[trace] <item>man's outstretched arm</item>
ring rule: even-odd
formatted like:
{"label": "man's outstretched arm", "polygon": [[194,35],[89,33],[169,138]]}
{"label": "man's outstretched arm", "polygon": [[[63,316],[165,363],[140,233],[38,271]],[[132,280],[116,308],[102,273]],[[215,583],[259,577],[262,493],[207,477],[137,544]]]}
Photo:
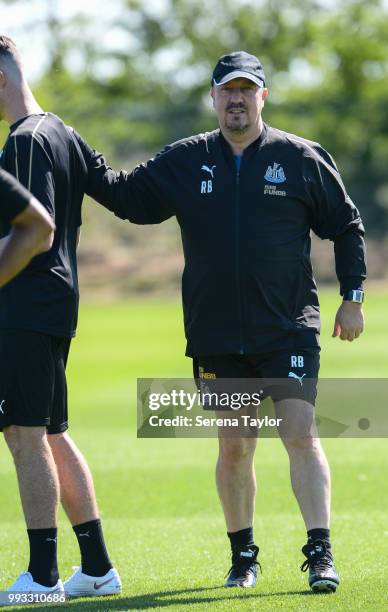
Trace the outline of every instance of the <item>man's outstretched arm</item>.
{"label": "man's outstretched arm", "polygon": [[162,155],[158,155],[144,164],[139,165],[130,173],[123,171],[117,172],[110,167],[102,154],[92,148],[84,141],[80,135],[74,132],[75,143],[84,159],[87,169],[87,180],[86,193],[121,219],[126,219],[136,224],[157,224],[175,215],[175,211],[169,195],[171,188],[171,177],[168,165]]}

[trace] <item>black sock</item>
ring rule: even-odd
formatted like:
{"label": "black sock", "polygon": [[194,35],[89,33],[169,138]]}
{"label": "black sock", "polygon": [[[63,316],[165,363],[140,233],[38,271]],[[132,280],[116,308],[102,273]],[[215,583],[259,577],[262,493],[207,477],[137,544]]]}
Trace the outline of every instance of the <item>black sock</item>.
{"label": "black sock", "polygon": [[330,540],[330,530],[328,529],[320,528],[316,528],[308,531],[307,532],[308,543],[311,544],[312,543],[316,540],[320,540],[324,541],[327,547],[331,547]]}
{"label": "black sock", "polygon": [[30,548],[30,559],[28,569],[32,576],[34,581],[45,586],[50,587],[54,586],[57,582],[59,577],[57,562],[57,528],[49,528],[45,529],[27,529]]}
{"label": "black sock", "polygon": [[236,532],[226,532],[230,540],[232,551],[233,552],[242,548],[248,545],[254,544],[253,533],[253,527],[248,527],[250,528],[243,529]]}
{"label": "black sock", "polygon": [[99,577],[104,576],[112,567],[106,548],[103,535],[100,518],[77,525],[72,527],[77,537],[81,554],[81,558],[82,572],[88,575]]}

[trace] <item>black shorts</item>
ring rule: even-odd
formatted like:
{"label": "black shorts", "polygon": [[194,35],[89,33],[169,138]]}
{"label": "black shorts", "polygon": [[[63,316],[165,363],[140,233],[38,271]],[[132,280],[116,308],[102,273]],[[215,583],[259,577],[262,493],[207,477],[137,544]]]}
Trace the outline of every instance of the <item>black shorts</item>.
{"label": "black shorts", "polygon": [[31,426],[47,426],[47,432],[53,434],[63,432],[68,428],[66,366],[71,340],[71,338],[55,337],[32,331],[22,330],[0,330],[0,430],[10,425]]}
{"label": "black shorts", "polygon": [[[258,385],[263,392],[262,399],[270,396],[274,402],[286,399],[302,399],[315,406],[317,391],[317,384],[320,362],[320,347],[309,347],[305,348],[281,350],[263,354],[245,355],[231,354],[227,355],[199,356],[193,358],[193,370],[194,376],[200,388],[205,385],[212,390],[216,385],[217,379],[258,379]],[[251,390],[252,385],[248,385]]]}

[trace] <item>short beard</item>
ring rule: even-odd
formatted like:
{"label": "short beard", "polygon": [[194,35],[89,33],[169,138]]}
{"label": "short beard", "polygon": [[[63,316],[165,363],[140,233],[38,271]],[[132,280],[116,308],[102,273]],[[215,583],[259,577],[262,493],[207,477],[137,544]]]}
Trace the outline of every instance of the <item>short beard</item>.
{"label": "short beard", "polygon": [[238,134],[243,134],[247,132],[249,128],[249,124],[247,123],[246,123],[242,125],[235,124],[231,125],[227,122],[225,124],[226,129],[233,133]]}

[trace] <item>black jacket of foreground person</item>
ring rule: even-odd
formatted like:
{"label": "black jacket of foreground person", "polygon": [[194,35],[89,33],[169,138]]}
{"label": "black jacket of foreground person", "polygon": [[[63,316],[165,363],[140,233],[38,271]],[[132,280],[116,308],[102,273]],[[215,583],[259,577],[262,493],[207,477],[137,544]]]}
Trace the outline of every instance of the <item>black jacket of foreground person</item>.
{"label": "black jacket of foreground person", "polygon": [[264,125],[261,136],[244,151],[239,172],[231,149],[219,130],[190,137],[168,146],[154,158],[136,167],[132,173],[116,172],[108,166],[103,156],[89,147],[79,136],[75,134],[87,167],[87,193],[121,218],[137,224],[157,224],[175,215],[181,228],[185,260],[182,282],[184,316],[188,355],[241,353],[250,354],[289,347],[298,333],[302,346],[317,346],[320,326],[319,305],[310,259],[310,229],[321,238],[334,241],[336,266],[341,292],[361,287],[365,274],[364,230],[358,211],[347,194],[334,162],[328,153],[318,144]]}

